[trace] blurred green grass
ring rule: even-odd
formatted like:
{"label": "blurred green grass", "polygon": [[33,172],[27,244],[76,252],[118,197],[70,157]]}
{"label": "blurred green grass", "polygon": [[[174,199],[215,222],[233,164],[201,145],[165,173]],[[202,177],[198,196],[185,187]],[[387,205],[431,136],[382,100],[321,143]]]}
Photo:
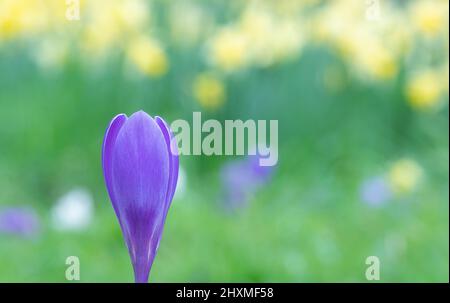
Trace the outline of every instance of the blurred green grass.
{"label": "blurred green grass", "polygon": [[[176,198],[170,211],[160,249],[153,266],[150,281],[255,281],[259,282],[276,281],[365,281],[365,257],[375,255],[380,257],[382,281],[448,281],[448,110],[432,115],[414,113],[406,106],[398,84],[390,83],[376,89],[353,83],[337,94],[326,93],[317,79],[326,66],[340,64],[338,58],[311,48],[299,61],[282,64],[269,72],[262,70],[244,78],[239,76],[229,79],[229,105],[215,116],[221,119],[232,118],[280,119],[280,149],[279,164],[273,181],[253,198],[249,207],[231,214],[224,211],[218,200],[218,169],[228,158],[182,157],[181,163],[187,170],[187,193],[181,198]],[[111,117],[120,112],[131,113],[140,109],[172,119],[190,116],[196,105],[179,106],[177,100],[188,98],[183,80],[172,74],[161,80],[130,81],[121,76],[120,65],[111,64],[106,71],[87,76],[81,64],[70,62],[61,73],[43,75],[28,62],[2,50],[0,73],[0,194],[2,204],[30,204],[37,208],[43,220],[43,231],[38,238],[30,240],[0,235],[0,281],[65,281],[65,257],[72,255],[80,256],[82,282],[132,281],[132,268],[116,219],[104,188],[100,162],[100,152],[103,133]],[[397,199],[381,208],[372,208],[362,203],[358,194],[361,180],[383,170],[387,163],[405,155],[412,156],[425,168],[427,178],[413,194]],[[94,194],[95,214],[93,224],[84,232],[58,232],[50,229],[48,209],[58,197],[75,185],[87,187]],[[246,107],[240,105],[241,100],[250,100]]]}
{"label": "blurred green grass", "polygon": [[[340,1],[267,1],[243,3],[219,0],[211,2],[119,1],[92,2],[78,26],[64,18],[65,8],[58,2],[24,1],[0,2],[11,11],[0,16],[0,206],[33,206],[42,220],[42,231],[33,239],[0,233],[0,282],[65,282],[66,258],[73,255],[80,257],[81,282],[132,282],[133,278],[131,263],[104,185],[100,159],[103,136],[109,121],[118,113],[130,114],[141,109],[170,121],[177,119],[192,119],[192,111],[202,111],[202,119],[279,119],[279,160],[272,181],[259,190],[247,206],[229,213],[221,200],[220,170],[232,157],[181,157],[181,164],[187,174],[185,194],[176,196],[170,210],[160,248],[150,275],[150,282],[355,282],[365,282],[366,258],[375,254],[381,260],[381,282],[449,282],[449,177],[448,84],[417,82],[415,89],[416,104],[407,93],[414,76],[432,72],[432,80],[448,77],[448,28],[448,3],[436,1],[384,2],[380,20],[368,20],[368,7]],[[392,164],[403,158],[412,159],[423,171],[423,178],[402,195],[396,195],[384,205],[376,208],[363,202],[360,195],[361,185],[368,178],[387,175]],[[86,188],[94,197],[93,223],[84,231],[57,231],[52,226],[50,209],[60,197],[75,187]],[[225,103],[208,111],[193,96],[193,83],[204,73],[215,76],[224,89]],[[168,72],[148,71],[140,59],[146,62],[149,48],[130,56],[129,47],[142,38],[162,53],[169,63]],[[266,51],[274,55],[280,45],[288,49],[284,57],[267,64]],[[33,26],[42,25],[39,13],[47,13],[50,22],[35,30]],[[190,44],[175,38],[173,24]],[[239,62],[237,70],[227,71],[229,60]],[[220,51],[211,51],[211,37]],[[65,53],[60,62],[58,47]],[[93,34],[94,40],[86,39],[86,34]],[[145,13],[139,4],[148,4]],[[42,66],[42,57],[51,64]],[[245,48],[238,48],[243,37]]]}

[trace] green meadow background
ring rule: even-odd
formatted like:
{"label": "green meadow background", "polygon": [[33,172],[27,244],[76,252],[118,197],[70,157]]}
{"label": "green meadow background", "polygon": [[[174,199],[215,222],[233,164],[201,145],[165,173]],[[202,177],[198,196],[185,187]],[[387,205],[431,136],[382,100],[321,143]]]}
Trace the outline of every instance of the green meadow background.
{"label": "green meadow background", "polygon": [[[133,272],[123,238],[104,185],[101,164],[101,146],[106,126],[115,115],[143,110],[171,122],[177,119],[192,120],[192,111],[201,111],[203,119],[279,120],[279,160],[269,180],[231,212],[222,198],[224,191],[233,191],[221,183],[221,169],[240,157],[181,156],[182,188],[171,205],[159,251],[150,274],[150,282],[366,282],[366,257],[377,256],[381,263],[381,282],[449,282],[449,222],[448,45],[448,1],[380,1],[378,8],[366,3],[357,5],[344,1],[133,1],[131,7],[123,1],[81,1],[80,21],[67,21],[65,2],[0,0],[0,208],[32,208],[41,224],[30,236],[0,230],[0,282],[65,282],[66,257],[79,256],[81,282],[133,282]],[[52,210],[61,197],[75,188],[82,188],[92,196],[91,221],[82,228],[61,230],[53,223]],[[369,204],[362,195],[366,181],[378,176],[387,183],[385,190],[391,194],[377,205]]]}

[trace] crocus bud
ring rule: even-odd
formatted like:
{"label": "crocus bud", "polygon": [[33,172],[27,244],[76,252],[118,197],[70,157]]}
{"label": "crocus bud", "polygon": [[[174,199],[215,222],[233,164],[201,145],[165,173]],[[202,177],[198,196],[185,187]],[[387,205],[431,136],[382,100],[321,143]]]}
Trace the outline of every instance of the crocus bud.
{"label": "crocus bud", "polygon": [[147,282],[150,270],[159,245],[165,221],[175,190],[178,176],[179,162],[175,144],[171,145],[173,135],[169,128],[162,118],[158,117],[153,118],[143,111],[139,111],[128,117],[123,114],[117,115],[111,122],[105,134],[102,151],[102,162],[105,181],[109,196],[118,219],[132,262],[136,282]]}

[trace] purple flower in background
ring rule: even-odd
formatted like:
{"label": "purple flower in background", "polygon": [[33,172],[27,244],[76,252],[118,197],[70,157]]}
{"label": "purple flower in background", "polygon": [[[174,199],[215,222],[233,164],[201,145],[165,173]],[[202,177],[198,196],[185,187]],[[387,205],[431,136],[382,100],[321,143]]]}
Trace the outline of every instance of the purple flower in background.
{"label": "purple flower in background", "polygon": [[123,114],[116,116],[111,122],[106,132],[103,144],[102,157],[102,163],[106,186],[126,242],[132,262],[136,282],[147,282],[150,270],[159,245],[165,221],[175,190],[178,177],[179,161],[175,143],[171,150],[172,133],[162,118],[158,117],[153,118],[144,112],[140,110],[129,117]]}
{"label": "purple flower in background", "polygon": [[263,186],[268,182],[269,182],[273,174],[274,167],[270,166],[261,166],[259,163],[259,156],[250,156],[245,159],[233,161],[226,164],[222,167],[221,177],[222,185],[224,192],[224,200],[226,207],[232,210],[245,206],[248,200]]}
{"label": "purple flower in background", "polygon": [[388,201],[391,197],[391,192],[388,184],[384,178],[380,177],[373,177],[363,182],[360,189],[360,197],[362,201],[369,205],[374,206],[379,206],[383,204]]}
{"label": "purple flower in background", "polygon": [[35,211],[31,208],[27,207],[8,207],[6,208],[0,209],[0,233],[11,234],[17,235],[25,237],[30,237],[34,236],[38,234],[40,230],[40,221],[38,216]]}

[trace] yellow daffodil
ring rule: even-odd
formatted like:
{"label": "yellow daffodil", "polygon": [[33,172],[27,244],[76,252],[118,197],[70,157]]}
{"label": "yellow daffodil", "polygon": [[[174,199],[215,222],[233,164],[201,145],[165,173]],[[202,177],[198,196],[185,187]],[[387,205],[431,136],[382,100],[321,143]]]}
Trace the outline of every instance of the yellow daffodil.
{"label": "yellow daffodil", "polygon": [[139,0],[128,0],[124,1],[119,1],[113,8],[112,14],[114,15],[116,22],[115,26],[121,28],[125,33],[129,32],[133,33],[137,33],[141,30],[145,28],[148,23],[150,19],[150,12],[149,7],[147,1]]}
{"label": "yellow daffodil", "polygon": [[397,74],[397,63],[396,59],[392,53],[386,48],[379,44],[359,53],[360,62],[363,68],[371,75],[377,78],[382,79],[389,79],[393,77]]}
{"label": "yellow daffodil", "polygon": [[409,102],[414,108],[421,109],[426,109],[431,108],[436,106],[440,100],[441,95],[443,91],[442,83],[441,79],[442,77],[440,73],[433,70],[428,70],[416,74],[415,76],[410,79],[406,86],[406,94]]}
{"label": "yellow daffodil", "polygon": [[214,65],[228,72],[237,70],[243,67],[247,64],[249,43],[243,32],[235,28],[225,27],[218,31],[218,32],[212,39],[210,43],[209,52],[210,59]]}
{"label": "yellow daffodil", "polygon": [[399,194],[404,194],[412,192],[417,186],[423,174],[422,169],[416,162],[410,159],[405,159],[398,160],[398,161],[394,163],[389,172],[388,180],[393,191]]}
{"label": "yellow daffodil", "polygon": [[0,40],[3,36],[4,39],[13,37],[17,35],[31,35],[44,30],[48,26],[47,13],[47,8],[44,3],[34,0],[5,0],[0,2]]}
{"label": "yellow daffodil", "polygon": [[131,41],[131,42],[127,49],[127,56],[131,63],[133,63],[138,70],[147,75],[156,77],[164,75],[168,69],[168,60],[164,51],[160,44],[155,40],[148,37],[139,37]]}
{"label": "yellow daffodil", "polygon": [[247,59],[257,64],[266,65],[272,63],[273,59],[273,53],[271,50],[273,40],[275,36],[275,26],[273,18],[267,11],[250,6],[242,15],[238,27],[247,42]]}
{"label": "yellow daffodil", "polygon": [[412,21],[419,31],[425,35],[431,36],[435,36],[440,33],[444,31],[448,26],[448,21],[449,5],[448,1],[422,0],[413,3],[411,8],[410,17]]}
{"label": "yellow daffodil", "polygon": [[220,107],[224,103],[225,99],[225,87],[222,81],[217,77],[212,74],[208,73],[202,73],[197,76],[194,81],[193,86],[193,93],[195,98],[199,103],[203,107],[209,110],[214,110]]}

